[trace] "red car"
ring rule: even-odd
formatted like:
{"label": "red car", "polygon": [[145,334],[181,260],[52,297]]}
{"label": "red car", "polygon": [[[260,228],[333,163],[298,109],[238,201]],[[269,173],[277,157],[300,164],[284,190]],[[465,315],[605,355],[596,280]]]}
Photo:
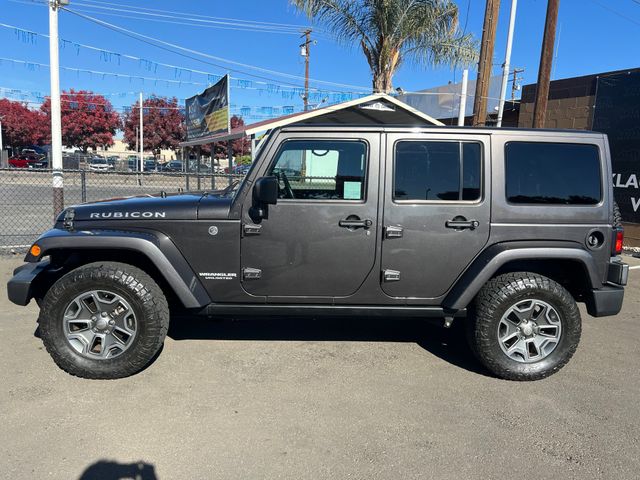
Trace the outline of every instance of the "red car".
{"label": "red car", "polygon": [[8,163],[10,167],[15,168],[47,168],[48,164],[46,160],[41,158],[36,155],[30,154],[22,154],[15,156],[8,159]]}

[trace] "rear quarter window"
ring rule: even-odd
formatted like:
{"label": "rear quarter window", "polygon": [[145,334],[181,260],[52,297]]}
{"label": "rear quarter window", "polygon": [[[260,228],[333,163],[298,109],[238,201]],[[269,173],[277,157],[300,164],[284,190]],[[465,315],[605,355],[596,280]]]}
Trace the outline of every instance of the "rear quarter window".
{"label": "rear quarter window", "polygon": [[508,203],[519,204],[587,205],[597,205],[602,200],[602,181],[599,149],[596,145],[582,144],[531,142],[510,142],[505,145],[506,195]]}

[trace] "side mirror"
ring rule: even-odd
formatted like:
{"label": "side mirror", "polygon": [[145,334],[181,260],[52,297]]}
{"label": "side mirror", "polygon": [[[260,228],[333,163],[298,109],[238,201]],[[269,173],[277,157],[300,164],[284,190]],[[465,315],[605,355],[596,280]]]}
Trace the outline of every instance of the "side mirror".
{"label": "side mirror", "polygon": [[255,203],[266,205],[270,204],[274,205],[277,203],[279,187],[277,178],[274,176],[260,177],[255,183],[253,190],[253,199]]}
{"label": "side mirror", "polygon": [[268,205],[274,205],[277,203],[279,188],[278,180],[274,175],[257,179],[253,188],[253,197],[252,206],[249,210],[248,214],[254,223],[260,223],[264,219],[268,219]]}

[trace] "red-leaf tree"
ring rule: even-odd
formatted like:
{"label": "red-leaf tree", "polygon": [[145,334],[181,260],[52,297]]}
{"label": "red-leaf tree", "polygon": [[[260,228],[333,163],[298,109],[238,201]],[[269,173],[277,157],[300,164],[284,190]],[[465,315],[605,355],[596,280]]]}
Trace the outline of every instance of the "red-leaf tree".
{"label": "red-leaf tree", "polygon": [[[89,148],[104,147],[113,145],[115,132],[120,126],[120,117],[113,109],[112,105],[104,96],[88,91],[71,89],[62,93],[61,100],[62,141],[65,146],[80,148],[86,152]],[[50,98],[47,98],[40,108],[50,119],[51,111]]]}
{"label": "red-leaf tree", "polygon": [[[163,149],[176,149],[185,136],[184,116],[179,108],[177,97],[170,98],[153,96],[143,101],[143,140],[145,150],[150,150],[157,154]],[[123,121],[124,125],[124,140],[130,149],[135,149],[136,145],[137,129],[139,125],[139,102],[135,102],[124,115]]]}
{"label": "red-leaf tree", "polygon": [[[232,141],[231,140],[232,152],[234,157],[250,154],[250,141],[248,137],[243,137]],[[228,142],[217,142],[213,144],[215,158],[228,158]],[[241,116],[233,115],[230,120],[230,125],[231,129],[245,125],[244,121]],[[203,154],[205,151],[203,147]]]}
{"label": "red-leaf tree", "polygon": [[44,145],[49,129],[46,117],[39,111],[30,109],[23,103],[6,99],[0,99],[0,120],[2,123],[2,135],[3,145],[10,146],[14,148],[32,145]]}

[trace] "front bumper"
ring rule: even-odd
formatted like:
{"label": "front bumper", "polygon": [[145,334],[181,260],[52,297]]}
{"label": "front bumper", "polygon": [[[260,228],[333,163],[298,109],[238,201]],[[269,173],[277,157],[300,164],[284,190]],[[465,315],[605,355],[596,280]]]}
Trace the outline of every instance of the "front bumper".
{"label": "front bumper", "polygon": [[43,261],[35,263],[28,263],[14,270],[13,276],[9,281],[7,285],[7,291],[9,300],[15,304],[23,306],[27,305],[34,295],[34,282],[37,276],[49,268],[49,261]]}

